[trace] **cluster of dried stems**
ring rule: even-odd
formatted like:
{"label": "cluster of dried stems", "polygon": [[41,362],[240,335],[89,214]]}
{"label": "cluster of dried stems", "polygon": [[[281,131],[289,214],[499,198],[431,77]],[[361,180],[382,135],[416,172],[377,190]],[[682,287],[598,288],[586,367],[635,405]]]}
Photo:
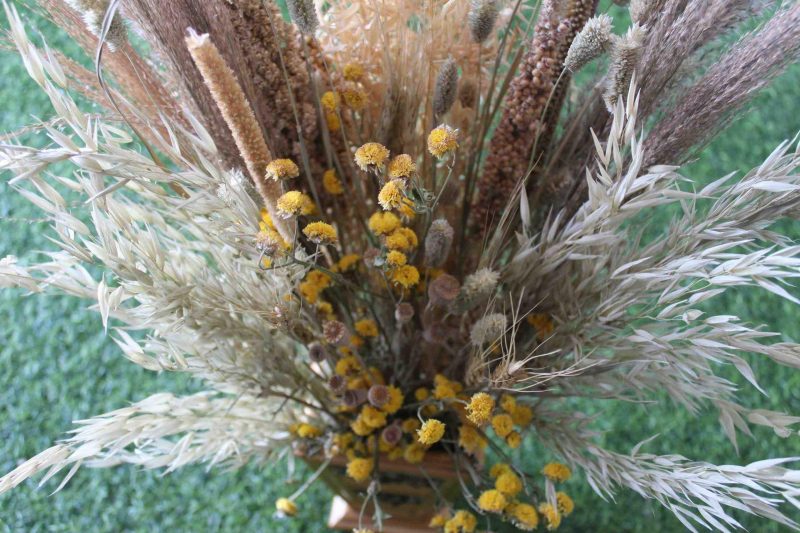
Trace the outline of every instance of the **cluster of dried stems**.
{"label": "cluster of dried stems", "polygon": [[[798,528],[779,508],[800,502],[800,473],[779,459],[738,466],[719,466],[672,455],[622,454],[600,448],[590,421],[567,400],[578,397],[604,401],[652,400],[662,393],[691,412],[714,408],[730,441],[760,425],[790,438],[800,417],[738,404],[739,384],[719,376],[731,364],[751,386],[760,387],[744,353],[800,369],[800,345],[730,315],[708,316],[703,305],[734,287],[755,286],[799,304],[787,287],[800,273],[800,248],[773,228],[776,221],[800,216],[800,151],[786,142],[739,181],[728,175],[697,190],[679,168],[800,53],[800,5],[748,0],[631,0],[628,9],[613,7],[617,29],[592,0],[494,1],[411,0],[289,1],[294,25],[271,0],[80,1],[37,0],[38,8],[60,26],[95,60],[96,71],[28,39],[16,9],[4,3],[11,29],[5,39],[18,50],[31,77],[50,98],[56,117],[35,127],[50,143],[40,149],[9,138],[0,145],[0,168],[13,174],[10,185],[49,216],[58,248],[34,265],[10,256],[0,261],[0,286],[55,290],[92,301],[126,357],[143,368],[191,373],[206,384],[209,392],[185,397],[158,393],[131,406],[80,422],[69,437],[0,478],[1,493],[39,472],[70,469],[61,486],[80,467],[126,463],[171,469],[195,462],[236,465],[278,454],[293,442],[289,427],[301,420],[332,428],[342,420],[332,406],[326,366],[310,353],[330,322],[297,294],[310,269],[323,270],[335,281],[329,297],[339,325],[349,331],[364,309],[379,328],[378,338],[361,355],[410,396],[439,373],[464,383],[469,392],[507,393],[534,409],[535,419],[524,437],[537,439],[584,475],[602,496],[624,486],[667,506],[687,528],[741,528],[729,510],[744,511]],[[345,254],[359,253],[374,268],[385,249],[367,227],[381,183],[358,169],[352,153],[367,141],[381,142],[394,154],[410,154],[417,168],[410,198],[420,207],[410,222],[424,250],[408,258],[425,269],[426,291],[395,291],[375,268],[347,277],[333,268]],[[264,175],[275,157],[298,161],[298,185],[337,230],[339,243],[320,248],[299,233],[301,220],[282,220],[277,204],[287,185]],[[268,269],[256,239],[262,207],[292,250]],[[441,161],[426,150],[426,135],[442,122],[458,130],[459,148]],[[643,242],[651,210],[680,206],[680,214],[653,241]],[[79,109],[73,94],[80,91],[104,108],[100,119]],[[756,17],[763,23],[728,47],[722,45]],[[325,170],[335,171],[342,191],[334,194],[321,178]],[[153,53],[145,57],[126,33],[136,29]],[[331,106],[326,93],[359,99]],[[546,316],[547,334],[527,323]],[[65,162],[73,168],[69,174],[52,170]],[[433,266],[448,273],[433,281]]]}

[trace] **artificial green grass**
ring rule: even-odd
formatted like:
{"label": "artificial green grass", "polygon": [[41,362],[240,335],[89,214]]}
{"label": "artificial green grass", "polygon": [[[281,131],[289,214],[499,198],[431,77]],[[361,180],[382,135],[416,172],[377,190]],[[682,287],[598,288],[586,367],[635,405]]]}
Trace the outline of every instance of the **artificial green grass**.
{"label": "artificial green grass", "polygon": [[[17,290],[0,291],[0,403],[0,472],[8,472],[20,461],[53,444],[71,425],[71,421],[117,408],[161,390],[187,394],[200,386],[180,375],[150,373],[128,362],[104,332],[98,316],[80,300],[62,296],[28,296]],[[50,495],[58,481],[37,489],[33,480],[0,497],[0,528],[11,531],[277,531],[322,531],[329,493],[318,485],[301,498],[299,517],[288,521],[273,518],[273,500],[294,490],[295,485],[287,486],[287,465],[250,465],[233,473],[194,466],[168,475],[127,466],[108,470],[81,470],[60,494]],[[603,412],[599,423],[607,431],[601,443],[610,449],[624,453],[641,440],[660,434],[644,451],[682,454],[688,458],[723,463],[744,463],[765,458],[798,455],[798,438],[781,439],[765,429],[756,429],[754,440],[742,435],[738,457],[722,433],[713,413],[706,412],[696,419],[668,403],[645,405],[611,403],[586,406]],[[704,182],[733,170],[745,171],[758,164],[778,143],[800,131],[800,115],[793,113],[800,91],[800,68],[794,68],[758,98],[752,110],[708,148],[686,173]],[[677,520],[654,503],[626,491],[619,492],[615,502],[603,502],[576,476],[565,488],[576,499],[576,510],[559,531],[651,531],[664,532],[684,530]],[[0,258],[10,253],[32,261],[39,250],[54,248],[46,238],[50,231],[38,211],[8,188],[5,176],[0,182]],[[0,54],[0,132],[11,131],[30,122],[32,116],[46,118],[51,112],[48,100],[27,77],[19,59],[11,51]],[[752,322],[768,324],[772,330],[783,332],[787,340],[800,340],[796,306],[758,291],[733,291],[707,309],[713,313],[735,313]],[[744,404],[800,413],[800,374],[765,361],[749,358],[768,398],[747,387],[740,396]],[[533,471],[550,458],[533,444],[517,452]],[[755,531],[781,531],[780,527],[743,516],[743,523]],[[57,49],[75,49],[58,33],[47,31],[47,38]],[[797,238],[800,232],[788,223],[784,227]],[[301,480],[302,466],[293,479]]]}

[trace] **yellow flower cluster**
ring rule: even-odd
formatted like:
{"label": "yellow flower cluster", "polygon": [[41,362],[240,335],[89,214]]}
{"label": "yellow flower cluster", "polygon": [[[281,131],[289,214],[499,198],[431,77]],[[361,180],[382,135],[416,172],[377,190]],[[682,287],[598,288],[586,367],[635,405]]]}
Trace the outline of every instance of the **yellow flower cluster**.
{"label": "yellow flower cluster", "polygon": [[280,180],[296,178],[299,174],[299,169],[293,161],[289,159],[276,159],[269,163],[266,168],[266,177],[277,181]]}
{"label": "yellow flower cluster", "polygon": [[316,244],[334,244],[337,240],[337,232],[335,228],[329,224],[320,221],[307,224],[303,230],[303,232],[310,240]]}
{"label": "yellow flower cluster", "polygon": [[425,421],[417,432],[418,441],[425,446],[429,446],[434,444],[440,440],[444,436],[445,430],[445,424],[438,420],[434,419],[430,419]]}
{"label": "yellow flower cluster", "polygon": [[404,190],[405,189],[405,185],[402,179],[392,179],[383,186],[378,196],[378,202],[384,210],[388,211],[401,208],[404,204],[406,198]]}
{"label": "yellow flower cluster", "polygon": [[549,337],[553,333],[555,326],[549,315],[545,313],[537,313],[535,314],[531,314],[527,316],[526,321],[535,329],[537,338],[539,341],[543,341]]}
{"label": "yellow flower cluster", "polygon": [[294,502],[286,498],[279,498],[275,504],[277,510],[282,513],[288,516],[292,516],[296,515],[298,509]]}
{"label": "yellow flower cluster", "polygon": [[343,186],[334,169],[328,169],[323,174],[322,182],[324,190],[329,194],[334,195],[339,195],[343,194],[344,190]]}
{"label": "yellow flower cluster", "polygon": [[279,214],[284,218],[289,218],[294,216],[309,215],[315,212],[315,206],[310,197],[299,191],[289,191],[280,196],[277,201],[277,206]]}
{"label": "yellow flower cluster", "polygon": [[361,170],[375,172],[382,171],[389,157],[390,153],[388,149],[379,143],[372,142],[368,142],[357,149],[354,156],[355,161]]}
{"label": "yellow flower cluster", "polygon": [[458,130],[454,129],[449,126],[442,124],[431,131],[428,137],[428,149],[431,154],[440,159],[444,157],[458,148]]}
{"label": "yellow flower cluster", "polygon": [[348,476],[357,482],[362,482],[367,480],[371,476],[373,468],[373,463],[372,459],[364,458],[352,458],[347,464],[346,471]]}
{"label": "yellow flower cluster", "polygon": [[345,80],[353,82],[360,82],[364,77],[365,73],[363,68],[360,64],[354,63],[349,63],[344,66],[343,71],[343,76]]}
{"label": "yellow flower cluster", "polygon": [[490,418],[495,406],[495,401],[490,395],[481,392],[473,395],[470,400],[469,404],[467,405],[468,419],[473,423],[477,425],[481,425],[487,422]]}
{"label": "yellow flower cluster", "polygon": [[298,289],[301,295],[308,303],[313,304],[317,303],[320,293],[330,286],[332,281],[329,275],[317,270],[311,270],[306,275],[305,279],[299,284]]}
{"label": "yellow flower cluster", "polygon": [[390,179],[400,179],[402,178],[407,179],[412,177],[416,173],[417,167],[411,156],[407,154],[400,154],[392,159],[388,166],[387,172]]}
{"label": "yellow flower cluster", "polygon": [[563,482],[568,480],[571,476],[571,471],[568,466],[560,463],[547,463],[543,469],[542,472],[547,478],[555,482]]}

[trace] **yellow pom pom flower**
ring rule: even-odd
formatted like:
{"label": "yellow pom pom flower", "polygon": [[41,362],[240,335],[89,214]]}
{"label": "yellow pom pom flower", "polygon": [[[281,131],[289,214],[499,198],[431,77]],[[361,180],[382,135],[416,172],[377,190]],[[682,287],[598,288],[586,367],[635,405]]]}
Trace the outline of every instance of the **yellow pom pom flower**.
{"label": "yellow pom pom flower", "polygon": [[481,425],[487,422],[491,417],[492,412],[495,406],[495,401],[488,393],[479,392],[472,396],[466,408],[468,412],[468,419],[476,425]]}
{"label": "yellow pom pom flower", "polygon": [[558,510],[563,516],[569,516],[573,512],[574,508],[574,502],[570,496],[563,492],[559,491],[556,494],[556,498]]}
{"label": "yellow pom pom flower", "polygon": [[358,334],[364,337],[376,337],[378,334],[378,328],[376,323],[374,320],[365,318],[355,322],[354,327]]}
{"label": "yellow pom pom flower", "polygon": [[497,478],[505,473],[513,473],[513,471],[509,465],[504,463],[497,463],[492,466],[489,473],[492,478]]}
{"label": "yellow pom pom flower", "polygon": [[373,467],[373,462],[371,459],[361,458],[354,458],[348,462],[346,472],[347,470],[347,475],[357,482],[362,482],[367,480],[372,473]]}
{"label": "yellow pom pom flower", "polygon": [[382,208],[387,211],[401,208],[406,197],[403,190],[404,186],[403,181],[399,179],[394,179],[387,182],[382,188],[378,195],[378,201]]}
{"label": "yellow pom pom flower", "polygon": [[290,516],[296,515],[298,509],[295,503],[287,498],[280,498],[276,501],[275,506],[277,510],[285,515]]}
{"label": "yellow pom pom flower", "polygon": [[532,421],[534,417],[533,411],[531,407],[524,405],[516,405],[511,413],[512,419],[515,425],[522,427],[528,426]]}
{"label": "yellow pom pom flower", "polygon": [[560,463],[547,463],[543,469],[542,472],[546,477],[555,482],[563,482],[568,480],[571,476],[571,471],[568,466]]}
{"label": "yellow pom pom flower", "polygon": [[407,263],[407,257],[404,253],[397,251],[393,250],[388,252],[386,256],[386,263],[389,267],[394,268],[402,266]]}
{"label": "yellow pom pom flower", "polygon": [[519,432],[513,431],[506,436],[506,443],[510,448],[515,449],[519,448],[522,442],[522,437]]}
{"label": "yellow pom pom flower", "polygon": [[325,110],[329,112],[333,112],[337,110],[341,102],[341,98],[339,94],[333,91],[326,91],[321,97],[320,101],[322,106]]}
{"label": "yellow pom pom flower", "polygon": [[400,227],[400,219],[394,214],[390,212],[381,212],[379,211],[370,216],[368,222],[368,226],[371,231],[377,235],[387,235],[392,233]]}
{"label": "yellow pom pom flower", "polygon": [[367,105],[367,95],[365,91],[358,89],[354,89],[350,88],[343,91],[343,97],[346,105],[355,111],[360,111]]}
{"label": "yellow pom pom flower", "polygon": [[399,285],[406,289],[415,286],[419,282],[420,276],[416,267],[409,265],[404,265],[394,270],[391,275],[391,279],[394,283]]}
{"label": "yellow pom pom flower", "polygon": [[378,143],[370,142],[363,145],[356,150],[354,158],[357,165],[364,171],[377,172],[383,170],[386,163],[389,158],[390,152],[386,147]]}
{"label": "yellow pom pom flower", "polygon": [[287,179],[296,178],[299,174],[299,168],[291,159],[276,159],[269,163],[266,168],[266,177],[277,181]]}
{"label": "yellow pom pom flower", "polygon": [[391,160],[388,166],[388,176],[392,179],[401,179],[399,178],[408,179],[417,172],[417,166],[409,154],[400,154]]}
{"label": "yellow pom pom flower", "polygon": [[428,149],[431,154],[440,159],[457,148],[458,130],[454,129],[449,126],[442,124],[431,131],[428,137]]}
{"label": "yellow pom pom flower", "polygon": [[365,405],[362,409],[360,417],[370,428],[379,428],[385,426],[387,422],[386,413],[381,411],[370,405]]}
{"label": "yellow pom pom flower", "polygon": [[459,445],[467,454],[476,455],[487,447],[488,443],[484,437],[472,426],[467,424],[462,424],[459,429]]}
{"label": "yellow pom pom flower", "polygon": [[498,414],[493,417],[491,423],[493,428],[495,432],[499,437],[504,438],[508,435],[513,431],[513,422],[511,416],[507,414]]}
{"label": "yellow pom pom flower", "polygon": [[357,264],[361,260],[361,256],[357,254],[347,254],[339,259],[336,265],[339,272],[343,272],[342,273],[351,271]]}
{"label": "yellow pom pom flower", "polygon": [[343,186],[336,173],[335,169],[327,169],[323,174],[322,182],[324,190],[329,194],[334,195],[341,195],[344,191]]}
{"label": "yellow pom pom flower", "polygon": [[326,123],[328,128],[331,132],[338,132],[341,127],[341,122],[337,113],[333,112],[325,112]]}
{"label": "yellow pom pom flower", "polygon": [[464,510],[460,510],[455,513],[453,517],[444,524],[444,533],[473,533],[477,526],[477,518],[470,512]]}
{"label": "yellow pom pom flower", "polygon": [[559,512],[552,504],[548,503],[544,503],[539,506],[539,513],[545,518],[547,530],[553,530],[557,529],[560,525],[561,521],[561,516]]}
{"label": "yellow pom pom flower", "polygon": [[440,440],[444,436],[445,428],[445,424],[438,420],[434,419],[430,419],[425,421],[417,432],[417,438],[420,443],[427,446],[433,445]]}
{"label": "yellow pom pom flower", "polygon": [[539,522],[539,518],[535,508],[532,505],[523,503],[516,503],[509,506],[507,513],[516,527],[524,531],[531,531],[537,528]]}
{"label": "yellow pom pom flower", "polygon": [[405,447],[403,453],[403,457],[405,461],[411,464],[418,464],[422,462],[426,453],[426,447],[419,443],[414,442]]}
{"label": "yellow pom pom flower", "polygon": [[306,225],[302,232],[314,243],[317,244],[331,244],[337,242],[337,230],[332,226],[324,222],[313,222]]}
{"label": "yellow pom pom flower", "polygon": [[305,194],[299,191],[289,191],[277,199],[277,208],[280,215],[284,218],[289,218],[293,216],[308,215],[314,212],[314,205],[312,200]]}
{"label": "yellow pom pom flower", "polygon": [[402,431],[408,434],[416,432],[421,426],[421,422],[416,418],[408,418],[402,422],[401,427]]}
{"label": "yellow pom pom flower", "polygon": [[500,399],[500,406],[506,413],[511,414],[516,406],[516,400],[512,395],[508,394],[503,394]]}
{"label": "yellow pom pom flower", "polygon": [[504,510],[508,503],[508,501],[504,495],[499,491],[495,489],[483,491],[478,499],[478,505],[481,510],[493,513],[500,513]]}
{"label": "yellow pom pom flower", "polygon": [[521,491],[523,487],[521,479],[513,472],[506,472],[497,477],[495,484],[495,488],[508,497],[514,497]]}
{"label": "yellow pom pom flower", "polygon": [[387,248],[395,250],[408,251],[415,249],[418,245],[418,239],[415,232],[409,228],[403,227],[399,227],[392,232],[386,239],[385,244]]}
{"label": "yellow pom pom flower", "polygon": [[320,436],[324,433],[321,429],[307,423],[302,423],[298,425],[296,431],[297,435],[302,438],[315,438]]}
{"label": "yellow pom pom flower", "polygon": [[380,408],[385,412],[389,414],[393,414],[397,412],[402,406],[404,401],[404,396],[402,392],[398,387],[394,386],[388,386],[389,400]]}
{"label": "yellow pom pom flower", "polygon": [[356,63],[349,63],[344,66],[343,71],[343,76],[345,80],[354,82],[358,82],[362,80],[365,73],[363,68],[360,64]]}

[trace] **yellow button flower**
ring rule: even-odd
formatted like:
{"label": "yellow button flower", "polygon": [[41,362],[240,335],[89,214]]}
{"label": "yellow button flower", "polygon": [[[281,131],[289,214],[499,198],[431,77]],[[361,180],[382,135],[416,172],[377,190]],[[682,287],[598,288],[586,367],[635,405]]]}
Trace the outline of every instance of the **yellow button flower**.
{"label": "yellow button flower", "polygon": [[358,482],[366,481],[372,473],[373,467],[373,462],[371,459],[359,458],[354,458],[348,462],[346,471],[348,476]]}
{"label": "yellow button flower", "polygon": [[499,491],[495,489],[483,491],[478,499],[478,505],[481,510],[493,513],[501,513],[505,508],[508,503],[508,501],[504,495]]}
{"label": "yellow button flower", "polygon": [[275,504],[277,510],[284,514],[288,516],[292,516],[296,515],[298,509],[295,503],[287,498],[279,498]]}
{"label": "yellow button flower", "polygon": [[332,226],[324,222],[313,222],[306,225],[302,232],[314,243],[317,244],[331,244],[337,242],[337,230]]}
{"label": "yellow button flower", "polygon": [[563,482],[568,480],[571,476],[571,471],[568,466],[560,463],[547,463],[541,472],[551,480],[557,482]]}
{"label": "yellow button flower", "polygon": [[487,422],[491,417],[492,412],[495,406],[495,400],[487,393],[480,392],[473,395],[467,405],[468,419],[476,425],[481,425]]}
{"label": "yellow button flower", "polygon": [[390,152],[386,147],[378,143],[370,142],[363,145],[356,150],[354,157],[356,164],[364,171],[377,172],[383,170],[386,163],[389,158]]}
{"label": "yellow button flower", "polygon": [[276,159],[269,163],[266,168],[266,177],[277,181],[287,179],[296,178],[299,174],[299,168],[291,159]]}
{"label": "yellow button flower", "polygon": [[457,148],[458,130],[454,129],[449,126],[442,124],[431,131],[428,137],[428,149],[431,154],[440,159]]}
{"label": "yellow button flower", "polygon": [[417,432],[417,438],[420,443],[427,446],[434,444],[440,440],[444,436],[445,428],[445,424],[438,420],[434,419],[430,419],[425,421]]}
{"label": "yellow button flower", "polygon": [[322,182],[324,188],[326,192],[332,195],[341,195],[344,191],[343,186],[336,173],[335,169],[327,169],[323,174]]}

